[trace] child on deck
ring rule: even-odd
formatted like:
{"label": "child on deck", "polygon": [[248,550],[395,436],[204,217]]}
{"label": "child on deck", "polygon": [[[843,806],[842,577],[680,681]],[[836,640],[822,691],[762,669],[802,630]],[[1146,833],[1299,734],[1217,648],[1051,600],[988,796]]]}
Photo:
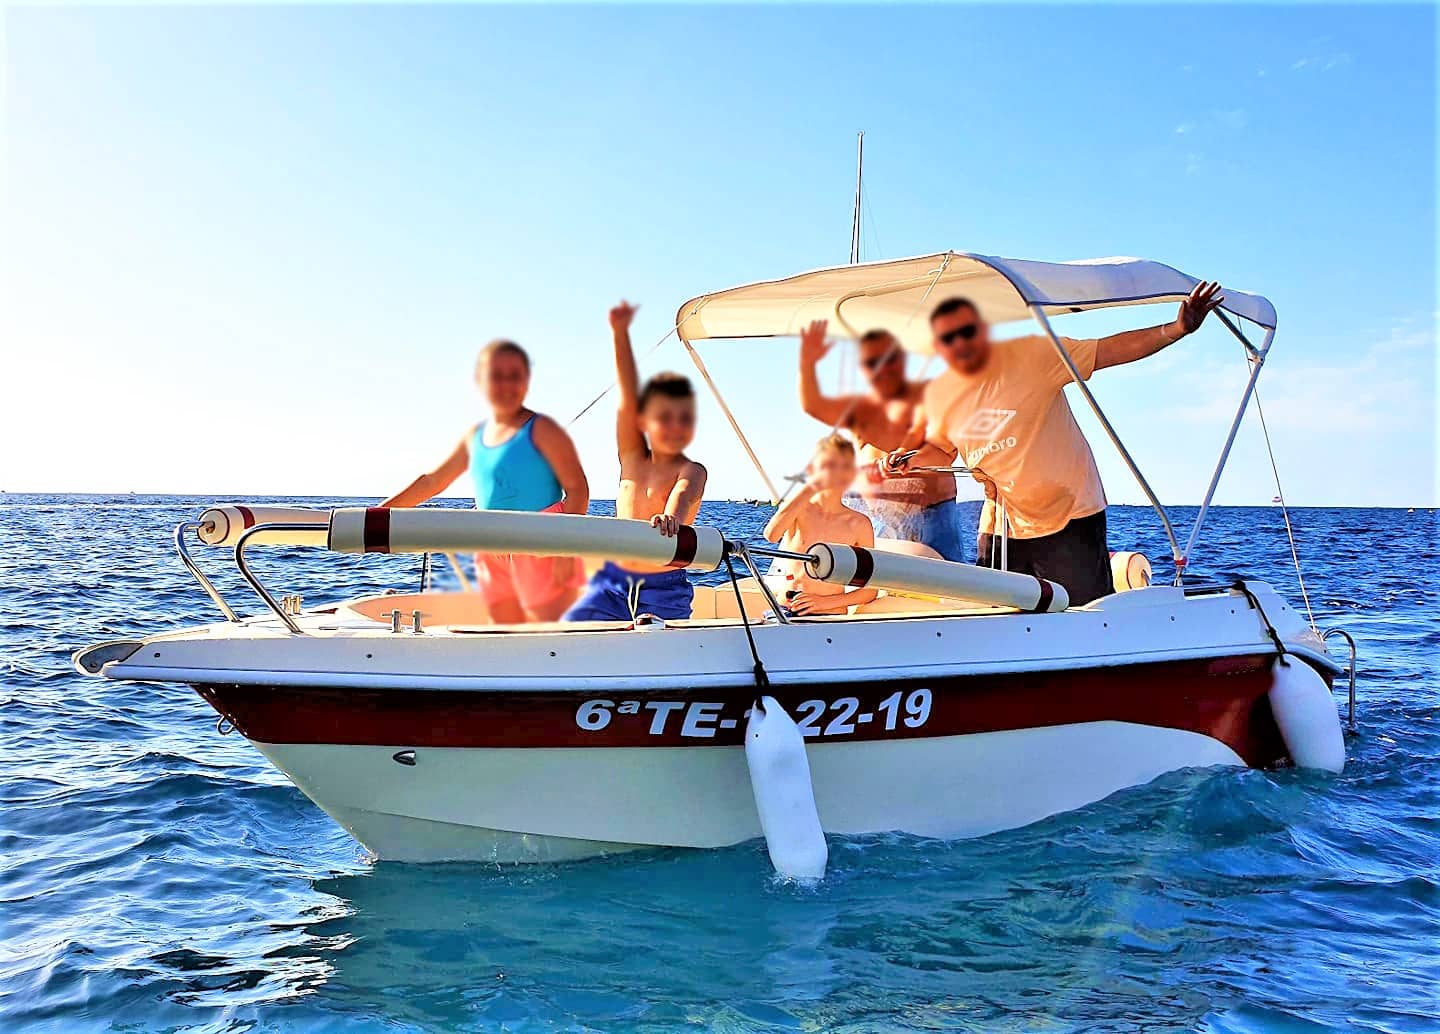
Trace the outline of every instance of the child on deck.
{"label": "child on deck", "polygon": [[[856,477],[857,465],[854,444],[837,434],[831,434],[819,442],[807,470],[811,479],[775,512],[763,532],[769,542],[780,542],[781,548],[801,552],[819,541],[870,548],[874,546],[873,526],[867,517],[845,505],[842,497]],[[800,569],[786,574],[788,607],[795,615],[842,614],[851,606],[869,602],[876,598],[876,589],[846,589],[842,586],[810,578]]]}
{"label": "child on deck", "polygon": [[[696,402],[693,388],[687,378],[673,373],[659,373],[640,387],[629,332],[636,308],[623,301],[609,312],[615,355],[619,399],[616,434],[620,466],[620,482],[616,502],[617,518],[647,520],[665,536],[675,536],[680,525],[694,522],[708,475],[704,467],[683,455],[695,434]],[[650,614],[666,620],[690,618],[694,591],[684,570],[636,565],[624,569],[608,561],[594,576],[580,600],[564,615],[567,621],[605,620],[630,621],[640,614]]]}
{"label": "child on deck", "polygon": [[[552,419],[524,407],[530,379],[529,355],[516,343],[499,339],[484,346],[477,360],[475,378],[491,408],[491,419],[474,425],[442,464],[381,504],[386,507],[415,507],[444,491],[468,468],[472,474],[477,509],[586,514],[590,490],[571,437]],[[504,624],[557,620],[573,602],[584,583],[584,569],[576,558],[501,554],[476,554],[474,574],[493,622]]]}

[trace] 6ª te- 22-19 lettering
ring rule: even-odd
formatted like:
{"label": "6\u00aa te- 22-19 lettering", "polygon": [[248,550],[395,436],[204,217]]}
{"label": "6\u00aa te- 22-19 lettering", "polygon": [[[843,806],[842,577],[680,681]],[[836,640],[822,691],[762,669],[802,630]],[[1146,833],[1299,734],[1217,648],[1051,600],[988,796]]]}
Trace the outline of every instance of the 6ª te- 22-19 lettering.
{"label": "6\u00aa te- 22-19 lettering", "polygon": [[[748,706],[741,717],[726,717],[726,703],[703,701],[629,700],[591,699],[581,704],[575,714],[576,727],[587,732],[599,732],[608,728],[617,717],[646,722],[648,734],[657,737],[676,733],[685,738],[714,738],[719,732],[735,729],[749,713]],[[929,688],[919,688],[908,692],[897,691],[884,698],[871,710],[861,710],[861,700],[855,697],[842,697],[830,701],[817,699],[803,701],[792,711],[797,726],[807,739],[849,736],[871,723],[889,733],[901,728],[918,729],[924,726],[931,714],[933,695]]]}

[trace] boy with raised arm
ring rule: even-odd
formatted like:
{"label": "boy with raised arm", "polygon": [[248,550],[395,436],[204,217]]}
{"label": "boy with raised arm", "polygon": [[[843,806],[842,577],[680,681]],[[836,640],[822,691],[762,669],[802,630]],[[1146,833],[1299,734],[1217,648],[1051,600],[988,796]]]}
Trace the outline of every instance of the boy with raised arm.
{"label": "boy with raised arm", "polygon": [[[637,308],[624,301],[610,310],[609,319],[614,346],[619,398],[616,429],[620,474],[616,503],[617,518],[647,520],[665,536],[674,536],[681,525],[694,522],[708,475],[705,468],[683,454],[695,436],[696,398],[690,380],[676,373],[659,373],[640,386],[629,331]],[[669,620],[690,618],[694,592],[684,570],[634,564],[626,569],[607,561],[564,617],[570,621],[601,620],[631,620],[643,613]]]}
{"label": "boy with raised arm", "polygon": [[[853,443],[834,432],[820,441],[807,469],[809,480],[775,512],[763,532],[767,541],[780,542],[783,549],[804,553],[813,544],[823,542],[872,548],[875,540],[871,522],[865,515],[845,505],[842,497],[857,475],[857,458]],[[871,602],[878,594],[873,588],[852,589],[808,577],[796,564],[786,574],[788,608],[797,615],[842,614],[851,606]]]}

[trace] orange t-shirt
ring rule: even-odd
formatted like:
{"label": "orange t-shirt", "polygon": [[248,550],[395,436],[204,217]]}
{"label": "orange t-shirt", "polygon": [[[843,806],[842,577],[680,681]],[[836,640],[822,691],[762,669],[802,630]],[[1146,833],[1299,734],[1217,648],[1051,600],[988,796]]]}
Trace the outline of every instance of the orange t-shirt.
{"label": "orange t-shirt", "polygon": [[[1107,503],[1092,452],[1070,409],[1062,388],[1072,379],[1048,337],[1030,336],[994,343],[986,367],[973,376],[947,370],[926,385],[923,402],[929,440],[947,441],[959,451],[955,462],[980,471],[994,481],[1006,508],[1012,538],[1029,539],[1057,533],[1071,520],[1103,511]],[[1097,340],[1060,339],[1084,378],[1088,380],[1094,370]],[[994,531],[993,508],[988,502],[980,520],[980,531]]]}

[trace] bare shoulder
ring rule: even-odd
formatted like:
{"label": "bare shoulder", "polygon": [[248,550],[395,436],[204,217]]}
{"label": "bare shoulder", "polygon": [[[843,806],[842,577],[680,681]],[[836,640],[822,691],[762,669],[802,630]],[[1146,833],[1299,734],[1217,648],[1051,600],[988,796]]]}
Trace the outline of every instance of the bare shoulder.
{"label": "bare shoulder", "polygon": [[533,415],[532,434],[541,436],[553,441],[561,437],[568,437],[568,433],[552,418],[545,414],[537,413]]}
{"label": "bare shoulder", "polygon": [[875,439],[884,437],[892,422],[892,417],[885,403],[869,398],[861,398],[855,405],[842,424],[843,428],[851,433],[862,444],[873,443]]}
{"label": "bare shoulder", "polygon": [[708,471],[702,464],[697,461],[687,459],[684,465],[680,470],[679,476],[694,481],[704,482],[708,477]]}
{"label": "bare shoulder", "polygon": [[869,546],[873,544],[873,528],[867,516],[847,506],[841,518],[840,527],[844,529],[844,540],[853,545]]}
{"label": "bare shoulder", "polygon": [[841,426],[845,428],[852,428],[878,417],[884,419],[885,408],[882,402],[868,395],[849,396],[847,400],[849,411]]}

